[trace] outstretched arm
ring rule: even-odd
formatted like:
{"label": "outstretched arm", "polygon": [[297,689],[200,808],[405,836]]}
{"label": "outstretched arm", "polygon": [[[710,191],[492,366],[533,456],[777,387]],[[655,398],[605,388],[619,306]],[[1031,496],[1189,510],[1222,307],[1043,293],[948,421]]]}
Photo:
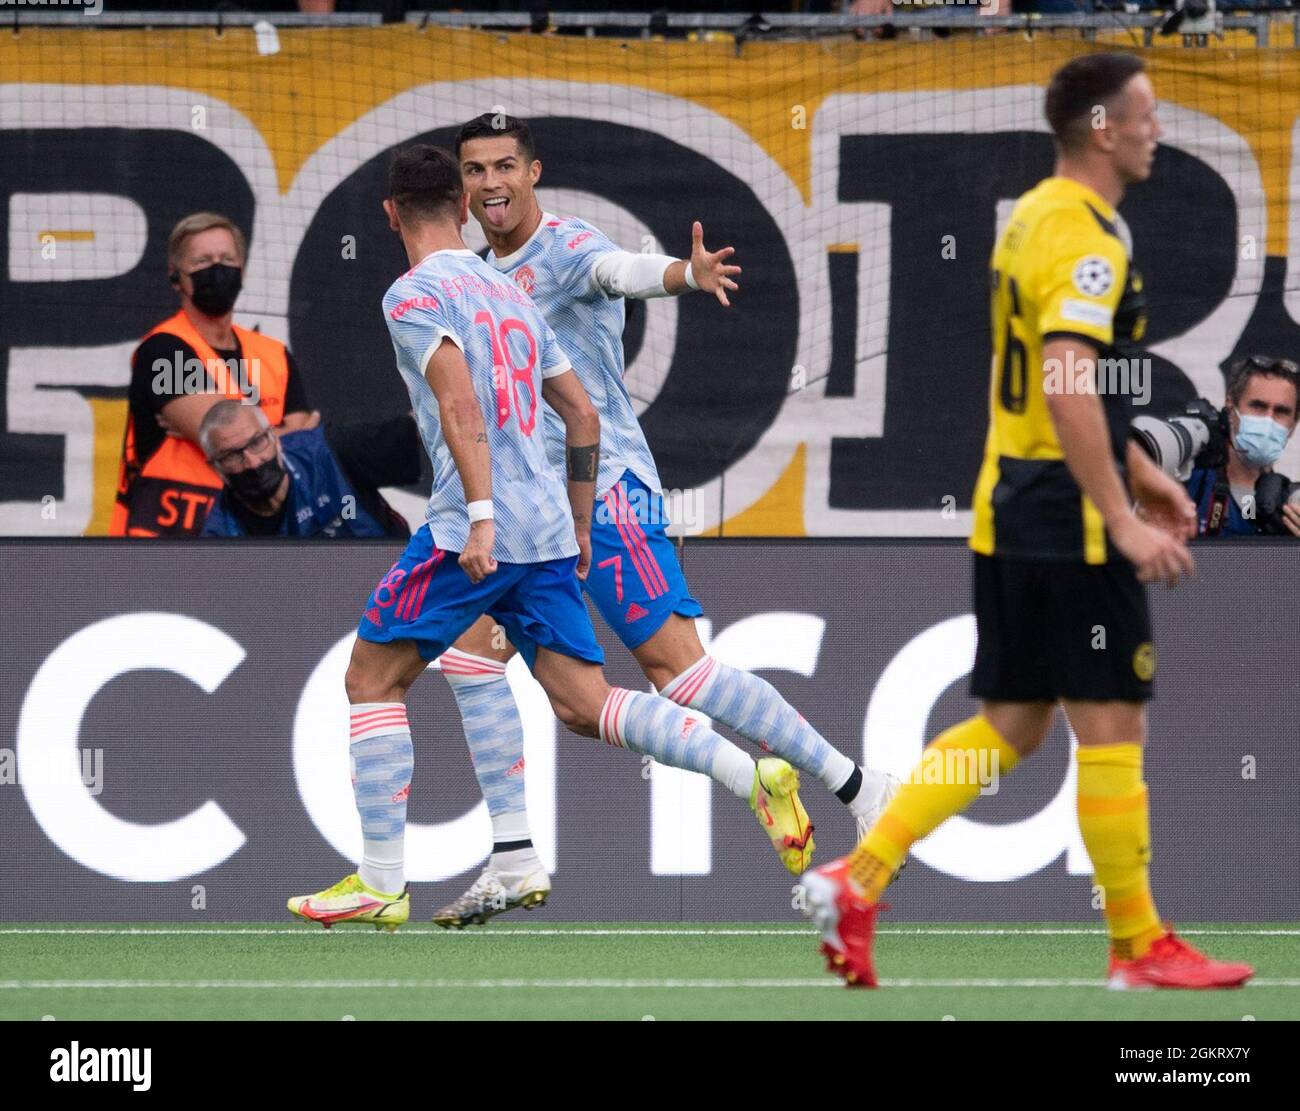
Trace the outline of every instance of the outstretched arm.
{"label": "outstretched arm", "polygon": [[601,255],[593,266],[592,275],[596,285],[608,295],[644,299],[676,295],[695,289],[714,293],[722,304],[729,307],[727,292],[739,289],[732,277],[741,273],[741,267],[726,262],[735,251],[729,246],[712,253],[704,249],[702,225],[696,220],[692,230],[693,240],[691,257],[687,260],[675,259],[671,256],[623,251],[612,251]]}

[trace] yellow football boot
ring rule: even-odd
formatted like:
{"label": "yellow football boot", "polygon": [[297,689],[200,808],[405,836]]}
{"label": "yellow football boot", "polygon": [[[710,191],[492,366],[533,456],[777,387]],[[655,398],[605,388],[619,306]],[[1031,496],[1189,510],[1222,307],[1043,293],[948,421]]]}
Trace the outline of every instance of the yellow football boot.
{"label": "yellow football boot", "polygon": [[400,894],[383,893],[367,886],[360,879],[358,874],[351,874],[331,887],[311,895],[290,897],[287,901],[288,911],[305,920],[318,923],[327,929],[336,923],[373,924],[376,928],[393,932],[408,920],[410,912],[409,884]]}
{"label": "yellow football boot", "polygon": [[758,760],[749,805],[770,839],[787,870],[795,875],[800,875],[809,867],[815,846],[812,836],[813,827],[798,795],[799,779],[797,770],[784,760],[769,757]]}

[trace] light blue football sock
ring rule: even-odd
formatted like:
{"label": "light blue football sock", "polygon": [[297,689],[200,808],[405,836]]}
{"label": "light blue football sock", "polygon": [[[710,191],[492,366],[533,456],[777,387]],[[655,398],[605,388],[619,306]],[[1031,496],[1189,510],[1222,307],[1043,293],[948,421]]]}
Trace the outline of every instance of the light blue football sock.
{"label": "light blue football sock", "polygon": [[349,752],[353,787],[363,831],[363,856],[359,871],[362,882],[375,890],[389,894],[398,894],[404,889],[404,837],[408,800],[413,769],[413,747],[404,703],[359,703],[351,705],[351,740]]}
{"label": "light blue football sock", "polygon": [[660,696],[612,687],[599,717],[599,735],[606,743],[648,755],[660,763],[708,775],[740,797],[747,800],[753,786],[755,763],[750,757],[713,730],[707,723],[687,713],[683,708]]}

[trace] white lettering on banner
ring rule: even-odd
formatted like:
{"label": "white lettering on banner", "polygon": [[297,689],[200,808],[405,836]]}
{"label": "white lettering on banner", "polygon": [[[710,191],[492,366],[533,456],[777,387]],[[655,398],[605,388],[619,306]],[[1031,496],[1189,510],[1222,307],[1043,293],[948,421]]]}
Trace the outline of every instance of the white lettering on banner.
{"label": "white lettering on banner", "polygon": [[[728,495],[742,487],[744,470],[755,457],[781,455],[780,445],[803,442],[808,445],[804,514],[808,535],[969,535],[971,515],[967,510],[945,520],[932,510],[839,510],[829,506],[831,440],[836,436],[882,435],[890,276],[889,206],[844,204],[835,199],[834,190],[815,194],[805,234],[787,237],[793,247],[813,245],[816,254],[795,254],[800,290],[821,288],[828,235],[844,240],[845,213],[853,208],[885,210],[879,226],[859,238],[860,274],[858,309],[857,390],[850,398],[826,398],[823,391],[809,390],[787,402],[781,414],[746,457],[731,468],[726,477]],[[839,182],[841,137],[850,135],[1048,131],[1041,111],[1042,87],[1026,85],[964,90],[936,109],[936,93],[930,89],[896,93],[831,95],[824,100],[811,122],[812,180]],[[1231,293],[1213,312],[1186,333],[1154,345],[1150,350],[1182,367],[1202,395],[1218,400],[1224,391],[1218,363],[1232,351],[1254,309],[1262,281],[1264,261],[1239,261]],[[1184,150],[1216,170],[1239,198],[1263,198],[1263,186],[1256,160],[1244,139],[1213,117],[1162,101],[1160,109],[1167,133],[1161,143]],[[810,367],[810,381],[825,381],[828,372],[830,320],[809,318],[815,297],[801,296],[800,362]],[[1237,204],[1241,231],[1263,237],[1266,232],[1263,202]],[[1000,227],[1013,202],[1003,201],[998,205]],[[783,231],[791,227],[778,215]]]}
{"label": "white lettering on banner", "polygon": [[[286,339],[290,274],[307,228],[325,197],[371,157],[425,130],[454,126],[496,104],[523,115],[583,118],[650,130],[703,155],[748,185],[783,234],[794,265],[799,319],[796,363],[807,368],[808,388],[794,391],[760,441],[722,476],[698,488],[703,530],[754,505],[786,470],[797,444],[807,444],[803,523],[809,535],[962,535],[969,526],[969,513],[946,516],[931,509],[840,510],[829,505],[831,444],[834,437],[883,435],[890,293],[890,209],[887,204],[838,202],[840,138],[851,135],[1044,130],[1040,87],[1027,85],[965,90],[944,98],[936,111],[936,91],[834,95],[824,99],[809,126],[814,193],[808,205],[785,171],[739,125],[691,101],[626,85],[514,79],[435,83],[407,90],[371,111],[313,152],[299,171],[288,194],[280,195],[271,153],[253,124],[229,105],[188,91],[158,86],[113,86],[87,101],[78,85],[6,84],[0,127],[67,127],[58,105],[78,104],[77,127],[164,127],[200,136],[227,153],[248,177],[255,203],[257,265],[249,269],[238,322]],[[64,499],[58,507],[56,530],[79,533],[91,517],[90,405],[73,391],[40,389],[49,384],[124,384],[130,369],[113,348],[110,366],[86,373],[86,350],[16,349],[10,353],[9,430],[60,433],[75,447],[65,452]],[[1265,243],[1266,217],[1259,166],[1243,138],[1209,115],[1165,102],[1160,105],[1168,133],[1164,141],[1211,166],[1236,194],[1239,232]],[[1265,259],[1239,255],[1231,292],[1199,325],[1150,349],[1183,368],[1199,392],[1217,401],[1223,390],[1218,364],[1234,347],[1257,302]],[[858,253],[859,295],[853,396],[825,397],[832,327],[826,285],[827,249],[837,242]],[[641,408],[664,379],[675,323],[667,300],[647,303],[648,337],[632,370]],[[0,504],[0,532],[29,533],[40,503]],[[203,106],[210,125],[197,134],[190,126],[193,107]],[[1300,469],[1300,438],[1283,458]],[[1300,179],[1300,155],[1293,155],[1293,182]],[[625,248],[642,241],[629,230]],[[1285,303],[1297,314],[1295,293]],[[31,371],[15,375],[28,359]]]}
{"label": "white lettering on banner", "polygon": [[[64,439],[62,498],[55,500],[54,518],[42,522],[40,501],[0,502],[0,535],[82,535],[92,517],[94,487],[94,419],[90,402],[71,386],[128,386],[135,340],[91,347],[11,347],[6,393],[7,431],[61,435]],[[225,103],[184,89],[155,86],[102,87],[90,98],[84,85],[4,84],[0,105],[0,128],[65,128],[71,125],[62,106],[76,105],[75,127],[176,130],[189,134],[193,108],[203,107],[211,126],[200,135],[228,153],[249,181],[258,210],[279,194],[273,159],[260,133],[246,117]],[[117,276],[134,268],[144,251],[146,219],[137,216],[138,208],[129,199],[99,194],[50,194],[43,202],[49,212],[52,198],[68,206],[75,198],[87,198],[73,231],[93,213],[95,238],[88,246],[79,245],[77,278]],[[291,243],[278,242],[277,236],[248,236],[257,246],[258,260],[235,322],[285,340],[289,277],[305,223]],[[10,281],[32,280],[33,263],[15,252],[16,239],[11,228],[8,262]],[[271,303],[277,305],[278,318],[266,316]],[[23,212],[33,211],[36,202],[24,202]],[[71,214],[56,221],[66,227]]]}
{"label": "white lettering on banner", "polygon": [[[712,780],[704,775],[655,764],[651,775],[651,873],[657,875],[707,875],[711,870],[711,824]],[[815,672],[825,625],[824,619],[814,614],[778,611],[753,615],[729,626],[711,640],[712,623],[706,618],[696,619],[697,629],[706,651],[725,665],[745,670],[781,670],[811,678]],[[711,719],[693,710],[692,715],[707,723]]]}
{"label": "white lettering on banner", "polygon": [[[105,193],[14,193],[10,195],[8,235],[8,277],[10,282],[57,282],[115,277],[134,268],[143,257],[147,239],[147,215],[133,198]],[[54,239],[54,258],[46,258],[42,241],[46,235]]]}
{"label": "white lettering on banner", "polygon": [[[148,612],[107,618],[70,635],[40,664],[19,713],[16,750],[21,786],[36,822],[59,850],[89,869],[127,882],[165,882],[189,877],[223,863],[245,843],[244,835],[212,799],[181,819],[149,825],[126,821],[103,809],[83,782],[79,756],[80,726],[91,701],[111,680],[137,670],[160,670],[182,676],[212,695],[246,656],[240,644],[207,623],[180,614]],[[974,618],[968,615],[940,622],[914,637],[887,665],[868,703],[862,738],[868,765],[905,777],[919,759],[932,710],[947,688],[972,668],[975,643]],[[361,859],[361,831],[348,776],[348,709],[342,681],[355,634],[347,633],[326,653],[307,681],[296,708],[292,741],[294,776],[305,811],[324,839],[348,862]],[[1070,874],[1092,874],[1075,815],[1075,771],[1072,759],[1057,794],[1039,813],[1017,822],[991,825],[956,816],[912,849],[916,857],[941,873],[976,882],[1013,881],[1045,868],[1065,853]],[[657,875],[704,875],[710,873],[712,781],[706,776],[653,764],[651,778],[650,873]],[[725,664],[748,670],[781,670],[811,678],[816,672],[826,621],[816,614],[778,611],[747,616],[713,638],[708,620],[696,622],[707,651]],[[549,872],[558,868],[556,796],[555,720],[544,692],[517,656],[506,671],[524,723],[528,808],[534,842]],[[408,876],[416,882],[448,879],[474,868],[491,850],[491,830],[483,801],[450,822],[407,826]]]}
{"label": "white lettering on banner", "polygon": [[[344,687],[344,676],[356,636],[350,631],[329,650],[311,674],[298,701],[293,730],[293,766],[298,792],[309,817],[323,837],[346,861],[361,861],[362,833],[350,780],[349,759],[349,709]],[[533,842],[548,872],[557,870],[555,763],[555,719],[545,693],[517,655],[506,669],[524,726],[527,810]],[[414,882],[445,880],[472,869],[492,851],[492,833],[486,803],[481,801],[456,819],[441,823],[407,823],[405,847],[407,879]],[[415,737],[415,761],[436,759],[429,746]],[[434,663],[421,682],[443,682]],[[447,742],[463,745],[457,724],[457,735]]]}
{"label": "white lettering on banner", "polygon": [[[927,726],[934,707],[949,686],[969,673],[975,657],[976,629],[972,614],[943,621],[918,634],[893,658],[880,677],[867,708],[863,738],[865,762],[906,780],[916,765],[927,740]],[[912,848],[912,855],[937,871],[971,881],[994,882],[1023,878],[1048,866],[1064,852],[1069,873],[1089,876],[1093,871],[1078,828],[1076,802],[1075,738],[1071,732],[1071,758],[1060,789],[1046,808],[1023,820],[995,825],[981,823],[960,815],[951,818]]]}
{"label": "white lettering on banner", "polygon": [[[1173,146],[1211,167],[1234,192],[1239,234],[1254,236],[1258,242],[1267,242],[1267,211],[1264,186],[1257,159],[1245,139],[1213,116],[1163,101],[1158,106],[1166,136],[1161,138],[1161,146]],[[1221,404],[1224,394],[1224,378],[1219,365],[1234,352],[1238,340],[1254,312],[1263,281],[1265,258],[1245,259],[1238,252],[1233,282],[1222,302],[1187,332],[1150,345],[1150,352],[1171,361],[1186,373],[1199,395]]]}
{"label": "white lettering on banner", "polygon": [[[749,186],[784,235],[796,267],[797,284],[805,289],[805,270],[799,269],[798,236],[789,229],[801,229],[805,209],[801,196],[780,166],[740,127],[723,116],[690,101],[630,86],[527,79],[503,79],[430,84],[407,90],[374,109],[319,148],[303,164],[288,195],[272,198],[268,218],[284,228],[282,241],[295,252],[321,201],[350,173],[394,144],[430,129],[457,126],[495,104],[523,117],[554,116],[602,121],[653,132],[702,154]],[[722,507],[724,481],[721,477],[699,487],[700,518],[695,525],[704,532],[758,499],[782,473],[790,459],[768,450],[752,451],[725,474],[727,505]],[[649,406],[643,388],[650,383],[641,377],[640,401]],[[689,216],[684,217],[682,233],[689,232]],[[629,250],[641,239],[619,244]],[[733,499],[733,482],[742,493]]]}
{"label": "white lettering on banner", "polygon": [[19,713],[16,748],[22,788],[33,817],[56,847],[83,866],[119,880],[162,883],[200,873],[225,861],[245,843],[245,837],[216,802],[209,800],[185,817],[157,824],[133,823],[115,816],[98,803],[82,780],[78,738],[83,717],[96,694],[115,678],[137,670],[159,670],[182,676],[210,695],[245,658],[245,650],[229,636],[205,622],[173,613],[134,613],[101,620],[68,637],[46,658],[32,680]]}

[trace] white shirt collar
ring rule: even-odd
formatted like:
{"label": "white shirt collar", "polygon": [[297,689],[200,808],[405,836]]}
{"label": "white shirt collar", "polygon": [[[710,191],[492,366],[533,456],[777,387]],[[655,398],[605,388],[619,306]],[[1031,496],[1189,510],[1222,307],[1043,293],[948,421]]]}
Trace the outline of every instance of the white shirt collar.
{"label": "white shirt collar", "polygon": [[431,252],[419,261],[416,265],[417,268],[436,255],[445,254],[464,257],[477,257],[476,253],[468,248],[445,248]]}
{"label": "white shirt collar", "polygon": [[505,256],[497,256],[494,251],[489,251],[489,261],[498,269],[507,270],[514,265],[520,255],[530,247],[546,227],[549,222],[555,222],[557,218],[551,214],[543,211],[538,226],[523,245],[509,255]]}

